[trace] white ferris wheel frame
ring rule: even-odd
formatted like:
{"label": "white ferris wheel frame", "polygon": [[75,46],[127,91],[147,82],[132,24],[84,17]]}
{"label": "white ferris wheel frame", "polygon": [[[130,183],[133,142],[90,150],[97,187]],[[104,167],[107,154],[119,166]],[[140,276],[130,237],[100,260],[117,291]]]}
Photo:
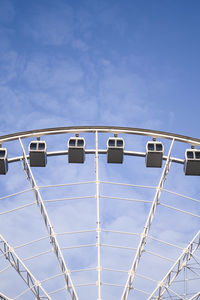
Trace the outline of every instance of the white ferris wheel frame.
{"label": "white ferris wheel frame", "polygon": [[[29,156],[26,153],[22,140],[28,138],[39,138],[43,136],[70,133],[70,134],[95,133],[95,149],[86,149],[85,154],[95,154],[96,188],[96,230],[97,240],[96,244],[97,252],[97,265],[96,269],[98,277],[97,283],[98,295],[97,300],[102,300],[101,291],[101,272],[103,268],[101,264],[101,231],[103,231],[100,225],[100,209],[99,205],[100,197],[99,186],[100,182],[99,177],[99,164],[98,160],[99,154],[106,154],[108,150],[99,149],[98,142],[98,133],[129,134],[147,136],[153,138],[159,138],[171,140],[171,145],[167,156],[162,157],[166,161],[160,179],[159,183],[155,190],[154,198],[142,233],[140,236],[140,241],[136,250],[136,254],[134,255],[131,268],[128,273],[127,280],[121,296],[121,300],[127,300],[131,289],[133,289],[133,282],[140,259],[144,250],[149,231],[154,217],[161,193],[164,187],[164,184],[172,162],[184,164],[184,160],[176,157],[171,157],[171,154],[174,142],[178,141],[193,146],[200,146],[200,139],[190,137],[176,134],[153,130],[123,127],[99,126],[80,126],[78,127],[64,127],[34,130],[0,136],[0,145],[11,141],[18,140],[21,146],[22,152],[21,156],[9,158],[7,163],[13,163],[18,161],[22,161],[24,170],[35,197],[36,203],[39,209],[48,234],[49,239],[57,259],[63,277],[65,281],[65,287],[67,294],[71,300],[78,300],[76,289],[72,281],[70,273],[64,258],[54,230],[41,195],[39,186],[37,184],[28,161]],[[0,237],[0,251],[25,282],[29,290],[31,290],[37,299],[51,299],[51,295],[47,293],[43,287],[41,282],[37,280],[20,257],[16,253],[14,249],[1,234]],[[162,299],[163,295],[170,286],[174,280],[190,259],[200,245],[200,231],[197,232],[178,258],[148,298],[148,300],[155,299]],[[128,151],[124,151],[124,155],[145,157],[145,152]],[[64,150],[60,151],[47,152],[47,156],[67,155],[68,151]],[[192,296],[189,300],[196,300],[200,298],[200,291]],[[7,300],[12,300],[12,299],[0,292],[0,299]]]}

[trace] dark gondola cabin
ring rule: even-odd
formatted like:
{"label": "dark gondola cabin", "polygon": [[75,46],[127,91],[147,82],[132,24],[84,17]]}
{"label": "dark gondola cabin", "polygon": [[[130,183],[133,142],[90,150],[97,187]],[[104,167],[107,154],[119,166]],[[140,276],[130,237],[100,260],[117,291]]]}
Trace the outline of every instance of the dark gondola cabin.
{"label": "dark gondola cabin", "polygon": [[69,139],[68,144],[68,162],[71,163],[84,163],[85,157],[85,139],[81,137],[73,137]]}
{"label": "dark gondola cabin", "polygon": [[185,153],[184,169],[185,175],[200,175],[200,150],[196,149],[187,149]]}
{"label": "dark gondola cabin", "polygon": [[107,142],[107,163],[123,163],[124,147],[124,140],[121,138],[115,137],[111,137],[113,138],[109,138]]}
{"label": "dark gondola cabin", "polygon": [[6,174],[8,170],[8,166],[7,153],[7,149],[5,148],[0,148],[0,174],[6,175],[4,174]]}
{"label": "dark gondola cabin", "polygon": [[45,167],[47,163],[47,149],[46,142],[44,141],[32,141],[29,145],[29,152],[30,166],[33,167]]}
{"label": "dark gondola cabin", "polygon": [[161,142],[153,141],[148,141],[146,145],[146,167],[153,167],[158,168],[162,167],[162,163],[164,148],[163,144]]}

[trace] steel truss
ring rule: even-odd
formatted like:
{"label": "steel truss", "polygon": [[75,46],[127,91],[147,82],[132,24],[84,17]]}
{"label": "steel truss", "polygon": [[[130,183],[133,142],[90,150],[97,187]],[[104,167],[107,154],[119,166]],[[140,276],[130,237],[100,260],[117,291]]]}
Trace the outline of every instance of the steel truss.
{"label": "steel truss", "polygon": [[[162,280],[157,286],[148,299],[162,299],[163,294],[164,294],[175,279],[180,272],[184,267],[187,267],[187,263],[191,258],[200,245],[200,231],[199,231],[188,245],[183,251],[179,258],[177,260],[173,265],[165,276]],[[191,298],[192,299],[198,299],[200,292]],[[157,295],[157,296],[154,295],[158,294]]]}
{"label": "steel truss", "polygon": [[197,293],[188,300],[199,300],[200,298],[200,292]]}
{"label": "steel truss", "polygon": [[122,294],[121,300],[126,300],[128,297],[129,293],[132,288],[132,285],[138,265],[141,257],[144,250],[150,228],[154,217],[156,212],[156,209],[159,203],[159,201],[164,184],[165,181],[170,168],[171,162],[170,158],[172,149],[174,142],[174,138],[171,143],[170,148],[168,154],[167,160],[164,167],[160,180],[159,184],[156,190],[155,196],[148,216],[144,228],[143,232],[142,232],[140,241],[133,261],[131,268],[129,272],[128,278],[126,282],[124,290]]}
{"label": "steel truss", "polygon": [[5,295],[0,292],[0,300],[12,300],[14,299],[9,298]]}
{"label": "steel truss", "polygon": [[59,266],[63,274],[66,285],[66,288],[72,300],[78,300],[78,297],[74,286],[71,278],[69,269],[67,267],[57,239],[56,234],[51,223],[41,195],[40,192],[38,185],[37,185],[30,166],[28,162],[25,150],[22,142],[20,138],[19,137],[19,141],[22,148],[23,154],[23,167],[25,172],[27,176],[27,178],[33,190],[37,205],[39,208],[49,236],[50,242],[53,248],[55,255],[56,255]]}
{"label": "steel truss", "polygon": [[[42,286],[40,281],[37,280],[28,268],[16,253],[14,249],[7,242],[1,234],[0,236],[0,251],[9,262],[11,266],[15,269],[20,276],[25,282],[29,288],[33,293],[38,300],[41,299],[46,299],[51,300],[51,298]],[[0,299],[3,299],[7,300],[11,298],[9,298],[1,294]]]}
{"label": "steel truss", "polygon": [[[101,287],[106,285],[124,288],[121,300],[127,300],[130,291],[133,287],[133,283],[135,276],[156,282],[157,286],[151,295],[145,291],[134,288],[135,290],[144,294],[151,299],[162,299],[164,292],[168,293],[170,298],[182,299],[182,297],[172,290],[170,286],[183,268],[188,269],[187,263],[199,246],[200,242],[200,231],[183,251],[181,248],[182,253],[162,280],[161,282],[156,281],[143,275],[137,274],[137,269],[148,238],[154,239],[148,235],[154,218],[161,194],[164,189],[164,184],[172,162],[183,164],[185,160],[171,156],[172,147],[175,141],[187,143],[193,146],[200,146],[200,139],[193,138],[175,134],[152,130],[123,127],[95,126],[84,126],[80,127],[65,127],[36,130],[7,135],[0,137],[0,144],[15,140],[19,140],[23,152],[23,156],[13,157],[8,159],[8,163],[22,161],[24,170],[35,197],[35,202],[12,210],[14,211],[36,203],[39,208],[42,217],[48,233],[47,239],[49,238],[62,273],[51,277],[63,276],[65,281],[65,286],[48,294],[42,289],[42,284],[49,279],[47,278],[41,281],[37,281],[26,267],[24,263],[16,254],[6,241],[0,235],[0,250],[10,263],[24,280],[32,292],[39,292],[35,299],[51,299],[50,295],[65,289],[68,293],[68,297],[72,300],[78,300],[75,288],[80,286],[97,285],[98,300],[102,300]],[[21,139],[33,137],[34,138],[49,135],[61,134],[90,133],[95,134],[95,149],[85,149],[85,154],[95,154],[95,162],[96,180],[91,183],[96,183],[96,196],[85,196],[85,198],[96,198],[96,228],[91,231],[96,231],[96,244],[83,245],[61,248],[57,240],[58,233],[55,233],[44,204],[46,202],[71,200],[80,199],[78,197],[48,200],[43,201],[40,191],[41,187],[37,185],[30,166],[28,162],[29,157],[26,153],[23,145]],[[107,244],[101,244],[101,231],[108,231],[101,228],[100,217],[100,198],[113,198],[110,196],[100,195],[100,183],[119,184],[99,180],[99,154],[106,155],[107,149],[98,149],[98,136],[99,132],[108,133],[127,134],[144,136],[148,136],[154,138],[163,138],[172,141],[169,151],[167,156],[163,156],[163,161],[166,161],[158,186],[154,187],[139,186],[145,188],[152,188],[156,190],[153,201],[140,200],[131,198],[113,197],[119,200],[143,202],[152,204],[142,234],[134,233],[127,233],[111,230],[110,232],[139,235],[140,239],[138,247],[134,248],[120,246]],[[70,271],[67,267],[61,250],[91,246],[96,246],[97,250],[97,266],[94,268]],[[101,264],[101,247],[109,247],[134,250],[136,253],[132,263],[132,268],[128,271],[103,268]],[[74,272],[84,271],[97,270],[97,282],[84,284],[73,285],[70,274]],[[118,272],[125,272],[128,278],[125,287],[118,284],[101,282],[102,270],[108,270]],[[146,157],[146,152],[124,151],[124,156]],[[47,156],[68,155],[68,150],[47,152]],[[169,208],[197,217],[199,216],[164,204],[160,204]],[[200,291],[193,295],[189,294],[191,298],[188,300],[195,300],[200,299]],[[193,201],[199,202],[199,200],[166,190],[166,191],[189,199]],[[160,256],[156,253],[146,251],[146,252],[170,261],[167,257]],[[0,299],[13,300],[0,292]],[[1,212],[0,215],[11,212],[11,211]],[[59,233],[62,234],[73,234],[71,232]],[[179,247],[166,242],[164,243],[169,245]],[[26,292],[26,291],[16,297],[17,298]],[[76,185],[82,183],[72,183]],[[175,294],[170,297],[170,293]],[[85,231],[76,231],[79,233]],[[44,252],[38,255],[46,254]],[[35,257],[31,257],[26,260],[34,258]]]}

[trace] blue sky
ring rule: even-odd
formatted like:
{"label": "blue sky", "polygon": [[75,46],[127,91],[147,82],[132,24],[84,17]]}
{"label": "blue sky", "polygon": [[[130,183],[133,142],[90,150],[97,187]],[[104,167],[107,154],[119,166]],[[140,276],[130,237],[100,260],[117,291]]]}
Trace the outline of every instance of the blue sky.
{"label": "blue sky", "polygon": [[[107,125],[137,127],[173,132],[200,138],[199,133],[200,87],[199,83],[200,23],[199,15],[200,7],[199,1],[171,0],[163,1],[159,0],[89,1],[45,0],[41,1],[9,0],[0,0],[0,7],[0,135],[26,130],[61,126],[94,125]],[[79,199],[76,203],[66,202],[46,202],[47,209],[57,232],[96,228],[95,208],[95,185],[42,190],[42,195],[46,201],[64,197],[91,196],[87,201]],[[149,211],[149,203],[117,202],[115,198],[125,195],[130,198],[153,200],[155,190],[145,190],[129,187],[108,186],[102,184],[100,192],[115,199],[101,198],[101,208],[102,226],[108,229],[142,232],[145,220]],[[199,203],[170,194],[166,190],[162,195],[161,202],[192,213],[182,215],[161,205],[151,232],[153,236],[178,245],[184,248],[199,228],[199,218],[190,214],[199,215]],[[29,193],[1,201],[0,217],[1,221],[1,231],[14,246],[46,236],[36,205],[12,214],[1,214],[3,212],[34,201],[33,193]],[[147,169],[142,158],[125,157],[123,165],[106,165],[106,157],[100,156],[100,180],[157,186],[163,169]],[[57,184],[91,180],[95,179],[93,156],[88,155],[84,166],[68,165],[66,156],[49,158],[47,167],[39,169],[34,168],[33,172],[39,185]],[[197,177],[186,177],[183,172],[183,166],[173,164],[165,188],[199,199],[199,182]],[[15,193],[29,187],[20,163],[10,164],[7,176],[1,176],[0,186],[3,195]],[[71,270],[81,267],[96,267],[96,248],[89,250],[74,250],[64,254]],[[26,288],[11,270],[1,273],[2,266],[7,265],[0,255],[0,290],[13,297],[19,294]],[[169,268],[171,262],[155,261],[146,251],[138,273],[160,280]],[[129,270],[134,253],[102,249],[103,265]],[[37,264],[32,260],[27,260],[27,264],[40,280],[59,272],[56,262],[48,255]],[[91,236],[58,236],[61,246],[96,243],[96,232]],[[139,238],[117,236],[102,232],[102,242],[137,247]],[[126,150],[144,151],[147,138],[124,135]],[[49,151],[66,149],[66,141],[71,135],[45,137]],[[171,259],[177,258],[180,252],[173,248],[163,248],[152,241],[148,241],[147,248]],[[49,249],[49,243],[47,239],[37,247],[37,244],[27,249],[19,248],[17,253],[24,258]],[[103,272],[103,281],[113,281],[118,284],[125,283],[128,274],[112,275]],[[121,294],[121,290],[105,287],[103,291],[103,299],[116,300]],[[74,283],[91,282],[97,274],[95,270],[93,275],[72,274]],[[16,141],[5,145],[8,149],[9,157],[21,155],[21,150]],[[136,279],[136,287],[151,292],[155,283]],[[186,145],[177,144],[173,151],[173,155],[183,159]],[[63,281],[58,280],[52,283],[43,283],[48,292],[63,286]],[[95,148],[94,140],[89,134],[85,134],[88,148]],[[80,288],[80,299],[88,300],[88,289]],[[108,134],[100,135],[100,146],[105,149]],[[96,285],[90,289],[91,297],[96,298]],[[169,142],[164,140],[165,156],[169,148]],[[136,293],[136,299],[146,299],[146,295]],[[13,278],[13,290],[10,289],[8,278]],[[30,139],[24,141],[26,151]],[[26,294],[23,299],[30,299],[30,294]],[[61,299],[59,293],[56,299]]]}
{"label": "blue sky", "polygon": [[199,1],[139,1],[18,1],[1,0],[0,23],[0,73],[1,133],[6,133],[29,129],[58,126],[79,125],[117,125],[160,129],[198,137],[199,135],[197,124],[199,107],[199,56],[200,38]]}

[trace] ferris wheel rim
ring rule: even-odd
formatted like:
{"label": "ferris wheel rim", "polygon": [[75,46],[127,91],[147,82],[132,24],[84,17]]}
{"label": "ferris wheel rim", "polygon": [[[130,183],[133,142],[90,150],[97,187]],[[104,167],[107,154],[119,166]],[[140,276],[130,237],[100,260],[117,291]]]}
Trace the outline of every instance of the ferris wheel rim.
{"label": "ferris wheel rim", "polygon": [[[0,137],[0,144],[15,140],[20,140],[28,138],[38,138],[49,135],[63,134],[94,133],[96,137],[96,149],[86,149],[86,154],[95,154],[96,165],[95,169],[98,169],[98,154],[107,154],[106,150],[98,149],[98,133],[125,134],[129,134],[141,136],[150,137],[154,139],[158,138],[171,140],[172,146],[171,144],[170,150],[175,141],[191,144],[191,146],[200,146],[200,139],[190,137],[177,134],[154,130],[128,127],[106,126],[77,126],[73,127],[60,127],[43,129],[39,129],[21,132],[5,135]],[[164,175],[162,180],[162,174],[160,180],[161,186],[156,187],[155,202],[157,207],[158,202],[158,198],[157,194],[159,194],[161,190],[165,190],[162,185],[169,170],[171,162],[177,162],[183,164],[184,160],[171,157],[171,149],[167,156],[163,157],[166,162],[165,170],[163,172]],[[120,300],[126,300],[129,295],[129,291],[133,288],[131,287],[135,274],[136,276],[135,264],[135,260],[138,260],[136,256],[133,260],[131,271],[126,271],[128,274],[127,282],[124,287],[124,291]],[[98,300],[101,300],[101,286],[102,284],[100,275],[103,269],[99,258],[98,266],[94,269],[98,272],[98,281],[94,284],[98,286]],[[169,277],[173,271],[171,268],[164,278],[159,283],[148,299],[153,299],[155,294],[160,287],[160,284],[165,282],[165,278]],[[97,176],[98,170],[96,173],[96,182],[97,194],[94,196],[97,200],[97,210],[99,210],[99,199],[100,197],[98,187],[101,182]],[[27,156],[24,149],[24,153],[23,157],[11,158],[9,162],[14,162],[23,160],[27,162],[29,156]],[[139,156],[145,157],[145,153],[141,152],[124,151],[124,155]],[[52,156],[68,154],[65,149],[64,151],[52,152],[47,153],[48,156]],[[97,243],[93,245],[100,249],[100,246],[106,246],[110,247],[110,245],[102,244],[100,242],[100,238],[99,236]],[[144,244],[144,237],[147,238],[145,231],[141,236],[142,243]],[[97,235],[101,233],[102,228],[96,228]],[[140,253],[142,248],[139,244],[136,252]],[[152,216],[151,211],[147,218],[148,221]],[[177,266],[179,258],[174,265],[172,267]],[[137,291],[145,293],[142,289]],[[72,297],[76,296],[76,292],[74,292]],[[42,187],[36,186],[36,190]],[[64,273],[68,274],[68,268]],[[104,286],[109,283],[103,282]],[[97,211],[97,216],[99,215],[99,211]],[[99,219],[97,218],[98,223],[100,223]],[[200,233],[198,231],[198,238]],[[164,293],[165,289],[161,292]],[[24,148],[22,144],[22,150]],[[190,242],[188,247],[190,246],[191,242]],[[77,285],[73,286],[77,288]],[[0,292],[0,297],[2,296]],[[161,258],[168,259],[163,257]]]}
{"label": "ferris wheel rim", "polygon": [[136,135],[149,136],[153,138],[161,138],[168,139],[190,144],[194,146],[200,146],[200,139],[194,137],[168,132],[156,130],[139,128],[128,127],[114,126],[71,126],[67,127],[57,127],[31,130],[18,132],[4,135],[0,136],[0,144],[11,141],[19,139],[34,137],[38,137],[50,135],[69,133],[82,133],[93,132],[112,133],[131,134]]}

